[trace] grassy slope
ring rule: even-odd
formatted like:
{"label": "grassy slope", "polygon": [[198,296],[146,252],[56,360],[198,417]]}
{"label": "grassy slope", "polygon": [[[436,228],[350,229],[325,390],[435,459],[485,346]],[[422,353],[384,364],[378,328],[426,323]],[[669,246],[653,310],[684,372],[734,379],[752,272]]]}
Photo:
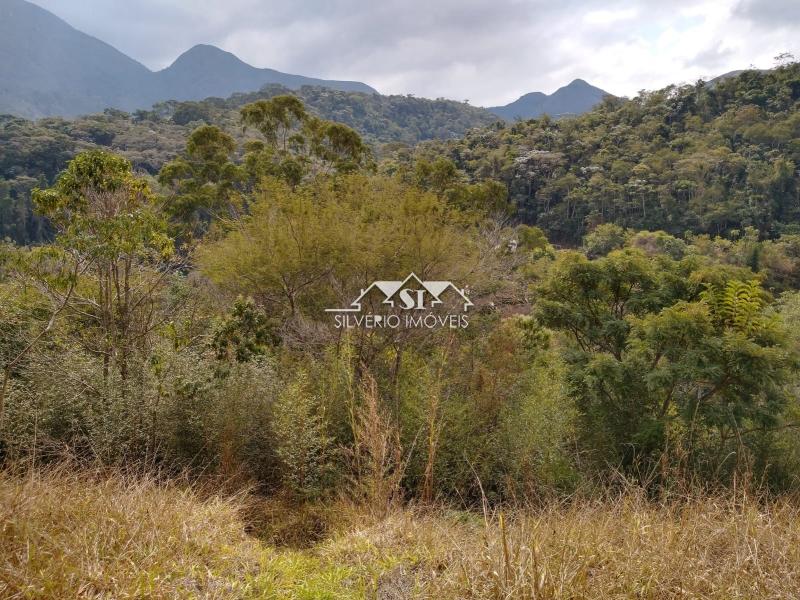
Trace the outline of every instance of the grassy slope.
{"label": "grassy slope", "polygon": [[[336,507],[338,527],[306,550],[279,548],[246,534],[242,515],[262,510],[243,496],[224,497],[141,479],[60,472],[30,476],[0,474],[0,598],[438,598],[791,598],[800,595],[800,511],[788,503],[761,505],[745,500],[700,499],[659,507],[631,495],[612,501],[559,506],[502,520],[463,513],[399,510],[378,519],[345,506]],[[300,525],[278,507],[272,517],[292,529]]]}

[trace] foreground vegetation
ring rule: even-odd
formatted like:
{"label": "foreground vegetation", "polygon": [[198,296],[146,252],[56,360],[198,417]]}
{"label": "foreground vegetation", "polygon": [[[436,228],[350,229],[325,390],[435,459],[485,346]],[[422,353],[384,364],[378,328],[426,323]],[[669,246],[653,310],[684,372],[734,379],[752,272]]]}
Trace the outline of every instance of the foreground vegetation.
{"label": "foreground vegetation", "polygon": [[[5,598],[378,598],[382,599],[425,598],[455,599],[678,598],[794,598],[800,593],[800,510],[787,501],[762,503],[742,492],[722,496],[687,497],[654,504],[631,492],[601,500],[563,501],[539,510],[491,512],[484,515],[441,509],[393,508],[381,513],[342,502],[296,512],[275,501],[267,502],[240,494],[223,496],[205,489],[101,472],[77,474],[63,470],[0,475],[0,595]],[[293,546],[283,546],[281,534],[291,528]]]}
{"label": "foreground vegetation", "polygon": [[[237,136],[214,124],[198,124],[155,176],[139,173],[123,155],[91,148],[72,157],[54,180],[41,179],[30,198],[53,234],[50,244],[0,246],[0,457],[2,473],[4,585],[18,595],[375,597],[529,598],[566,597],[795,597],[797,521],[794,498],[800,473],[800,237],[796,232],[797,160],[792,133],[798,112],[797,64],[765,74],[746,73],[734,81],[609,102],[579,120],[554,124],[546,119],[489,130],[431,153],[432,146],[382,159],[352,127],[316,115],[295,94],[256,98],[236,111]],[[456,309],[469,327],[339,327],[326,309],[347,306],[375,281],[402,281],[410,274],[464,288],[472,306],[427,305],[434,317]],[[536,162],[559,145],[559,160],[518,187],[516,175],[473,168],[464,144],[478,155],[490,145],[511,161],[523,138]],[[389,311],[382,295],[366,296],[363,313]],[[623,181],[634,176],[648,189],[640,196]],[[569,206],[558,231],[546,219]],[[686,177],[675,185],[669,173],[693,165]],[[483,166],[504,164],[495,152]]]}

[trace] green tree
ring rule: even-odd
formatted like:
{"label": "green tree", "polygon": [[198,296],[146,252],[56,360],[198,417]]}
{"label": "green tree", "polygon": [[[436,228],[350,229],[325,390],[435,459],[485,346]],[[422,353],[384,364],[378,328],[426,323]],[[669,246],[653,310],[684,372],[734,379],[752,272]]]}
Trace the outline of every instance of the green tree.
{"label": "green tree", "polygon": [[294,187],[300,184],[305,178],[319,174],[351,173],[367,165],[371,156],[369,150],[357,133],[346,125],[321,119],[308,113],[302,101],[294,95],[282,95],[245,105],[240,111],[242,127],[256,129],[263,138],[247,143],[244,164],[252,182],[257,183],[265,176],[280,178]]}
{"label": "green tree", "polygon": [[731,277],[736,271],[707,271],[695,258],[676,261],[662,255],[648,257],[630,248],[593,261],[575,253],[564,253],[538,291],[537,316],[543,324],[563,332],[573,342],[567,356],[569,383],[585,417],[585,431],[591,444],[605,449],[604,459],[619,461],[628,469],[674,458],[707,470],[706,474],[717,472],[726,460],[724,452],[741,431],[773,424],[785,401],[784,385],[791,362],[779,325],[766,314],[765,296],[756,282],[743,282]]}
{"label": "green tree", "polygon": [[233,138],[215,126],[203,125],[194,130],[187,140],[184,155],[169,162],[159,172],[158,181],[170,191],[165,208],[184,234],[201,234],[213,217],[221,214],[234,215],[240,204],[237,185],[242,179],[241,169],[232,160],[237,147]]}
{"label": "green tree", "polygon": [[626,235],[624,228],[612,223],[604,223],[596,227],[584,237],[584,246],[586,254],[591,258],[595,258],[606,255],[613,250],[621,248],[625,245]]}
{"label": "green tree", "polygon": [[81,278],[68,295],[53,286],[44,286],[47,292],[61,298],[70,312],[82,322],[74,331],[86,349],[102,358],[106,377],[113,364],[117,367],[124,385],[129,374],[128,367],[134,349],[141,346],[159,322],[158,297],[173,269],[174,243],[166,232],[166,224],[146,183],[133,175],[129,161],[114,154],[94,150],[79,154],[73,159],[52,188],[33,191],[37,209],[50,218],[57,230],[56,246],[63,257],[74,265],[73,272],[80,265]]}
{"label": "green tree", "polygon": [[267,318],[255,305],[251,298],[238,297],[234,304],[230,315],[221,321],[214,332],[211,344],[216,353],[218,359],[234,359],[239,362],[247,362],[260,355],[264,355],[270,344],[274,342],[274,336]]}

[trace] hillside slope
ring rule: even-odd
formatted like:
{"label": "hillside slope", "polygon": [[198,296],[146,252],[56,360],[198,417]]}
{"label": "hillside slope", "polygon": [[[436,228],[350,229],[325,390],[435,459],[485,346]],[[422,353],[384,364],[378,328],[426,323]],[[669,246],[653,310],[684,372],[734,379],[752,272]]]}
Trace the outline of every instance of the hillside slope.
{"label": "hillside slope", "polygon": [[57,114],[70,115],[95,112],[109,106],[132,108],[146,105],[150,95],[152,73],[145,67],[102,41],[76,30],[51,13],[23,0],[0,0],[0,112],[32,117]]}
{"label": "hillside slope", "polygon": [[431,142],[418,150],[418,156],[429,158],[447,156],[472,180],[493,179],[504,182],[522,220],[541,227],[558,243],[575,244],[596,225],[609,222],[636,229],[662,229],[675,235],[692,233],[722,235],[753,226],[765,237],[800,231],[800,174],[800,62],[768,71],[751,70],[716,81],[714,85],[670,86],[659,91],[644,92],[632,99],[613,99],[574,119],[527,121],[467,134],[463,141]]}
{"label": "hillside slope", "polygon": [[89,148],[100,147],[116,151],[132,161],[135,169],[153,174],[181,152],[191,131],[204,122],[218,125],[237,138],[242,136],[238,109],[247,103],[281,94],[296,93],[312,112],[323,118],[344,123],[357,130],[379,155],[383,144],[413,145],[429,139],[458,139],[472,128],[481,127],[497,121],[496,117],[484,110],[460,102],[349,92],[306,86],[294,92],[282,86],[273,85],[254,93],[236,94],[225,100],[217,98],[198,102],[169,101],[157,104],[151,111],[138,111],[133,114],[113,110],[74,119],[48,118],[35,121],[0,115],[0,239],[7,237],[21,244],[37,243],[49,235],[43,220],[33,215],[30,202],[30,189],[50,183],[76,153]]}

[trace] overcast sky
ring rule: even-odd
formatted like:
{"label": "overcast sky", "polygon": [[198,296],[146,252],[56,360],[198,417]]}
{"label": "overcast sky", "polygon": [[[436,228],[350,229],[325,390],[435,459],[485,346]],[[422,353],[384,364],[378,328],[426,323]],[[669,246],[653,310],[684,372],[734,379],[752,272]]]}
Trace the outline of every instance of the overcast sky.
{"label": "overcast sky", "polygon": [[441,96],[481,105],[505,104],[530,91],[550,92],[578,77],[617,95],[632,95],[641,89],[654,89],[675,82],[688,82],[751,66],[770,68],[777,53],[788,51],[800,55],[800,0],[643,0],[637,1],[517,0],[136,0],[33,0],[79,29],[104,40],[154,70],[167,66],[181,53],[197,43],[210,43],[232,52],[251,65],[311,76],[365,81],[383,93],[408,93],[433,98]]}

